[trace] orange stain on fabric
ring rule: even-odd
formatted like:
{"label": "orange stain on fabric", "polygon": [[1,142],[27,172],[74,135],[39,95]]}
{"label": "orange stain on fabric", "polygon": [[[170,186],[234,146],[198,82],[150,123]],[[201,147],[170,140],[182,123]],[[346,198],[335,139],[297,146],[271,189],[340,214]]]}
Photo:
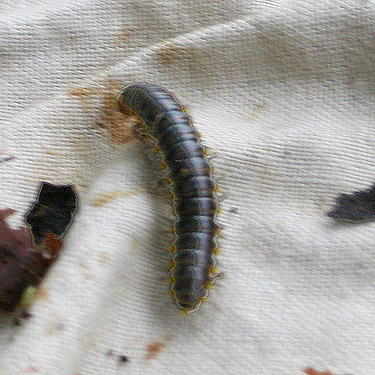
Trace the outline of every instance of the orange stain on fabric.
{"label": "orange stain on fabric", "polygon": [[319,371],[312,368],[313,367],[309,367],[303,370],[307,375],[336,375],[327,370],[323,371]]}
{"label": "orange stain on fabric", "polygon": [[102,193],[96,198],[91,201],[91,205],[96,206],[102,206],[115,200],[118,198],[123,197],[128,197],[133,196],[138,194],[143,190],[139,189],[132,189],[134,190],[124,191],[118,191],[106,192]]}
{"label": "orange stain on fabric", "polygon": [[100,115],[93,126],[105,130],[111,142],[118,144],[126,144],[134,139],[132,127],[139,122],[138,118],[124,108],[120,108],[120,104],[116,98],[118,93],[123,86],[123,83],[112,79],[108,79],[108,84],[103,87],[80,87],[69,90],[69,94],[80,99],[85,110],[92,113],[98,105],[93,101],[99,99],[101,103],[100,110]]}
{"label": "orange stain on fabric", "polygon": [[172,340],[172,337],[169,335],[165,335],[163,339],[165,341],[154,341],[148,344],[146,348],[147,352],[145,359],[148,360],[156,358],[160,353],[166,346],[168,342]]}

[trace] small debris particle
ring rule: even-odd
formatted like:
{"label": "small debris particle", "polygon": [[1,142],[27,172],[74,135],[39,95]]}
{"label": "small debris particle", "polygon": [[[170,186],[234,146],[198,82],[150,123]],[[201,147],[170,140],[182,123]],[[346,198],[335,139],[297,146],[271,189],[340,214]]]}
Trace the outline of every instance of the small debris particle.
{"label": "small debris particle", "polygon": [[17,317],[13,319],[13,322],[14,326],[21,326],[23,322],[19,317]]}
{"label": "small debris particle", "polygon": [[129,358],[125,355],[119,355],[119,356],[118,358],[120,363],[125,363],[129,362]]}
{"label": "small debris particle", "polygon": [[32,317],[32,313],[28,312],[30,311],[24,310],[23,310],[20,315],[20,318],[25,319],[30,319],[28,318]]}
{"label": "small debris particle", "polygon": [[233,207],[229,209],[230,214],[231,213],[238,214],[238,209],[234,207]]}
{"label": "small debris particle", "polygon": [[13,322],[15,326],[21,326],[25,320],[26,320],[32,317],[33,316],[30,312],[26,310],[22,310],[18,317],[14,318]]}
{"label": "small debris particle", "polygon": [[351,194],[342,194],[337,198],[336,207],[326,215],[336,220],[348,222],[357,223],[375,220],[375,184],[373,187],[367,190],[363,191],[355,192]]}
{"label": "small debris particle", "polygon": [[13,156],[6,156],[6,157],[1,159],[0,162],[0,163],[5,162],[12,161],[10,160],[17,159]]}
{"label": "small debris particle", "polygon": [[154,358],[163,350],[166,345],[164,342],[152,342],[147,345],[147,353],[145,357],[146,360],[149,360]]}

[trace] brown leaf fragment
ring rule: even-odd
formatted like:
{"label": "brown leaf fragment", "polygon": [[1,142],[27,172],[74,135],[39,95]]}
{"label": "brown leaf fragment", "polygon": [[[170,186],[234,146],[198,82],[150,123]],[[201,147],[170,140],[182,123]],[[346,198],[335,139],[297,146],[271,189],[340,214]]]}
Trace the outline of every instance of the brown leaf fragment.
{"label": "brown leaf fragment", "polygon": [[33,248],[33,243],[31,235],[26,228],[14,229],[8,226],[4,219],[15,211],[11,209],[0,210],[0,309],[6,312],[10,312],[14,310],[21,299],[24,291],[28,286],[37,284],[49,267],[50,260],[45,257],[42,252]]}
{"label": "brown leaf fragment", "polygon": [[59,186],[46,183],[42,183],[37,201],[27,215],[26,219],[32,233],[27,228],[13,229],[4,220],[15,211],[11,209],[0,210],[0,310],[7,312],[13,312],[19,303],[28,304],[35,292],[35,288],[40,282],[49,268],[56,259],[62,246],[62,242],[59,237],[66,231],[71,222],[77,206],[75,192],[71,186]]}

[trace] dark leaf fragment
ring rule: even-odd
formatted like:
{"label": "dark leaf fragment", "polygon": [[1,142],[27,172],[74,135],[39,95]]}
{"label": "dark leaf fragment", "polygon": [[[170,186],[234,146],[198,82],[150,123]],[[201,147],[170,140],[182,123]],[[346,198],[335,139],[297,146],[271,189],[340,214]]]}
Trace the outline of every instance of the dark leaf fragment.
{"label": "dark leaf fragment", "polygon": [[46,183],[42,183],[37,201],[26,216],[26,221],[29,225],[30,231],[26,228],[12,229],[4,220],[15,211],[8,209],[0,210],[0,310],[11,313],[25,297],[32,288],[38,285],[53,262],[57,259],[62,243],[60,238],[70,225],[77,206],[76,194],[71,186],[58,186]]}
{"label": "dark leaf fragment", "polygon": [[23,293],[28,286],[37,284],[44,274],[49,266],[51,260],[40,251],[33,248],[33,244],[32,237],[26,228],[16,229],[10,228],[4,219],[15,211],[10,209],[0,210],[0,309],[6,312],[13,311],[21,299]]}
{"label": "dark leaf fragment", "polygon": [[29,225],[34,238],[35,243],[40,244],[46,236],[47,233],[52,233],[59,237],[65,233],[72,221],[73,216],[77,208],[77,198],[73,187],[69,185],[54,185],[49,183],[43,182],[39,193],[37,201],[26,216],[26,223]]}
{"label": "dark leaf fragment", "polygon": [[331,211],[327,215],[332,218],[341,221],[351,222],[355,223],[364,222],[368,221],[375,220],[375,184],[371,189],[363,191],[356,192],[352,194],[341,194],[337,200],[336,207]]}

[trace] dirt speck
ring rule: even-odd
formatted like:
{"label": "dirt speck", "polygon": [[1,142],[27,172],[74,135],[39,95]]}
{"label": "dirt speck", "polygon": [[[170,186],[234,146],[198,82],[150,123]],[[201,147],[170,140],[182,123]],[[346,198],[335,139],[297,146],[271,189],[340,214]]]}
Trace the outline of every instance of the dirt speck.
{"label": "dirt speck", "polygon": [[119,356],[118,358],[120,363],[125,363],[129,362],[129,358],[125,355],[119,355]]}

